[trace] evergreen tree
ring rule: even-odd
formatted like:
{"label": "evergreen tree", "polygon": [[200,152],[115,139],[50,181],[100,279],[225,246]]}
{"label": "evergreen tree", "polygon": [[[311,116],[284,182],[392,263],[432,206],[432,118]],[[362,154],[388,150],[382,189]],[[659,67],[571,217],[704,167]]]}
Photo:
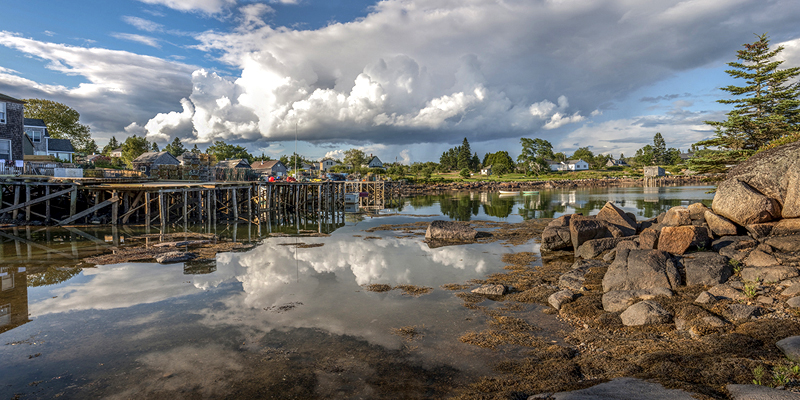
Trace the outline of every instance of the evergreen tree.
{"label": "evergreen tree", "polygon": [[472,157],[470,165],[470,169],[473,171],[477,171],[479,168],[480,164],[480,160],[477,154],[477,152],[475,152]]}
{"label": "evergreen tree", "polygon": [[102,150],[102,154],[106,156],[110,156],[110,153],[114,150],[120,147],[121,147],[120,144],[114,136],[112,136],[112,137],[109,141],[109,142]]}
{"label": "evergreen tree", "polygon": [[141,155],[151,150],[150,145],[145,137],[139,137],[136,135],[132,136],[127,138],[121,146],[122,150],[122,159],[128,167],[132,167],[132,161]]}
{"label": "evergreen tree", "polygon": [[175,137],[173,141],[165,146],[164,150],[168,152],[172,155],[178,157],[188,150],[183,145],[179,137]]}
{"label": "evergreen tree", "polygon": [[159,147],[156,142],[153,142],[151,147],[152,151],[156,152],[160,152]]}
{"label": "evergreen tree", "polygon": [[745,80],[745,86],[730,85],[721,89],[737,98],[717,100],[723,104],[731,104],[735,108],[727,113],[726,121],[705,121],[716,128],[715,137],[696,143],[706,149],[696,153],[689,163],[691,169],[698,172],[721,172],[726,170],[728,165],[735,164],[745,160],[763,146],[786,135],[797,134],[800,124],[800,88],[794,81],[800,73],[800,67],[778,69],[783,62],[775,57],[784,49],[782,45],[770,50],[768,37],[763,33],[753,44],[746,44],[737,53],[737,61],[727,63],[732,69],[725,71],[732,77]]}
{"label": "evergreen tree", "polygon": [[653,141],[654,143],[652,148],[653,154],[653,160],[654,164],[659,165],[663,165],[667,163],[667,150],[665,141],[662,136],[658,131],[654,137]]}
{"label": "evergreen tree", "polygon": [[462,170],[470,168],[471,158],[472,151],[471,151],[469,143],[466,137],[463,140],[462,145],[458,148],[458,152],[456,169]]}
{"label": "evergreen tree", "polygon": [[191,151],[192,153],[196,154],[200,154],[202,153],[198,147],[197,144],[194,144],[194,146]]}

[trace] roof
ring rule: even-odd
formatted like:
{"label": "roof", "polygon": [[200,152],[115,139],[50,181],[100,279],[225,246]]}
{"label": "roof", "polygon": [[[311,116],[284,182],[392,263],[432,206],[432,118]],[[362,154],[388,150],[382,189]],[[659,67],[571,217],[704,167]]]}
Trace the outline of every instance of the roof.
{"label": "roof", "polygon": [[[132,161],[132,163],[137,163],[150,164],[160,160],[163,163],[169,163],[169,161],[174,161],[174,164],[179,164],[176,158],[169,153],[165,151],[159,152],[148,152],[144,153]],[[164,159],[161,157],[168,157]]]}
{"label": "roof", "polygon": [[567,164],[577,164],[579,162],[585,162],[585,161],[581,159],[577,159],[575,160],[569,160],[568,159]]}
{"label": "roof", "polygon": [[74,152],[74,148],[69,139],[59,139],[49,138],[47,141],[48,151],[65,152]]}
{"label": "roof", "polygon": [[251,168],[247,160],[243,159],[231,159],[227,160],[219,161],[216,167],[221,168]]}
{"label": "roof", "polygon": [[[272,160],[270,161],[261,161],[251,164],[251,168],[254,169],[272,169],[277,164],[281,162],[278,160]],[[282,162],[281,165],[283,165]]]}
{"label": "roof", "polygon": [[22,104],[25,104],[25,102],[21,100],[5,95],[1,93],[0,94],[0,101],[6,102],[10,102]]}
{"label": "roof", "polygon": [[24,126],[45,127],[46,129],[46,125],[45,123],[42,119],[24,118]]}
{"label": "roof", "polygon": [[110,152],[121,152],[123,151],[122,147],[116,149],[114,149]]}

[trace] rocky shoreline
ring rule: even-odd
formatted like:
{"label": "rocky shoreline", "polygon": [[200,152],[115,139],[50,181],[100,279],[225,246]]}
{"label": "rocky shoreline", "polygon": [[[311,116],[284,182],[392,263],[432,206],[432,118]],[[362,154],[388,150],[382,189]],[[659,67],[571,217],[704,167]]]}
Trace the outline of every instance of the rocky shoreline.
{"label": "rocky shoreline", "polygon": [[[644,178],[599,178],[597,179],[579,179],[571,180],[567,179],[559,180],[512,182],[491,182],[487,181],[473,182],[461,182],[418,184],[405,184],[400,187],[400,195],[437,194],[454,191],[478,191],[489,192],[503,190],[534,190],[580,188],[605,187],[629,187],[644,186]],[[707,176],[694,175],[690,176],[667,176],[658,178],[657,185],[663,186],[697,185],[716,181],[720,178],[716,176]]]}

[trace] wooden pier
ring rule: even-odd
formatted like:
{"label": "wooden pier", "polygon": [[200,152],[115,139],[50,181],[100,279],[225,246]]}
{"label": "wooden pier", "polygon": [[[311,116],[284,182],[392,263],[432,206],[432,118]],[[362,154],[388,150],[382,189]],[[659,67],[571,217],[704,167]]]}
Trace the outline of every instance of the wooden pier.
{"label": "wooden pier", "polygon": [[256,182],[116,181],[109,179],[77,178],[65,179],[41,177],[0,177],[0,219],[17,224],[71,225],[76,224],[141,224],[159,227],[163,230],[166,226],[228,223],[239,222],[284,224],[290,220],[297,226],[301,220],[333,224],[344,220],[345,194],[353,192],[367,194],[359,197],[359,205],[363,210],[376,211],[386,207],[397,192],[394,183],[378,182],[330,182],[276,183]]}

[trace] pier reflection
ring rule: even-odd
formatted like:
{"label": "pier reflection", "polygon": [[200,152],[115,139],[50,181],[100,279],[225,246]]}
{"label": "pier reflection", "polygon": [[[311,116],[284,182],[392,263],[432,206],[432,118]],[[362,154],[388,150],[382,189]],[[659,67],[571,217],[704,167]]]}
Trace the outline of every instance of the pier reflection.
{"label": "pier reflection", "polygon": [[28,315],[27,270],[25,267],[5,267],[0,267],[0,334],[30,322]]}

